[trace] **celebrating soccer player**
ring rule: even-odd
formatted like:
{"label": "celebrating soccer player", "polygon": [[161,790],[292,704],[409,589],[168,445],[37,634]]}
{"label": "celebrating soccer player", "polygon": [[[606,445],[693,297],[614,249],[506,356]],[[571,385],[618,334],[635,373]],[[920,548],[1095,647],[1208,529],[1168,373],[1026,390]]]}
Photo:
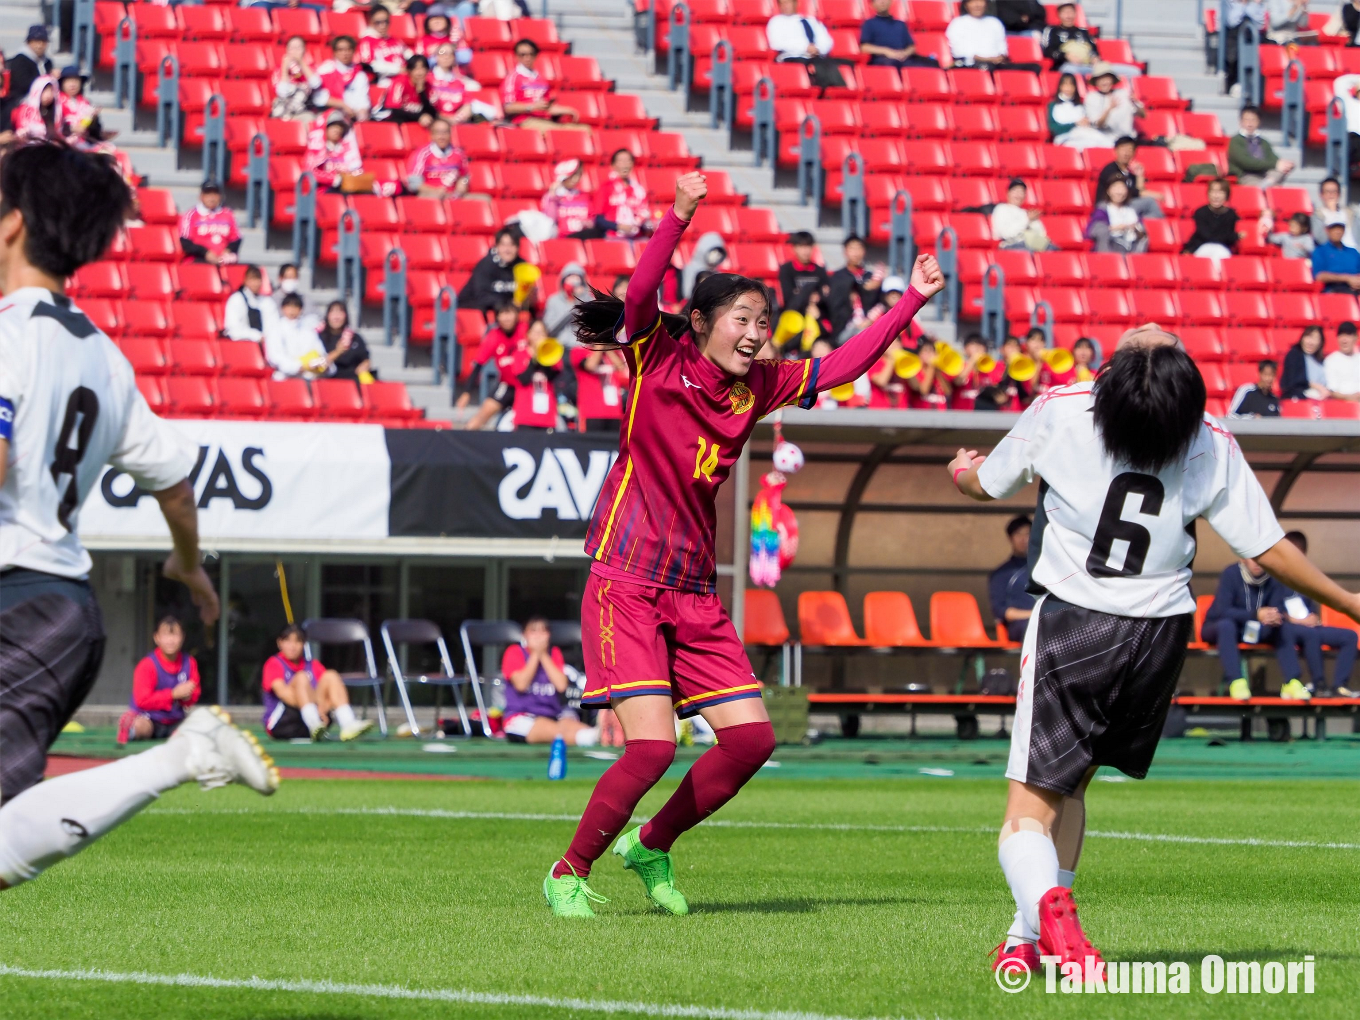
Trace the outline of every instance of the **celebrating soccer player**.
{"label": "celebrating soccer player", "polygon": [[1030,548],[1030,591],[1039,596],[1026,629],[1007,777],[1011,780],[998,857],[1018,908],[996,965],[1038,969],[1040,953],[1078,964],[1101,958],[1081,929],[1071,892],[1085,828],[1084,793],[1098,766],[1111,766],[1141,780],[1151,764],[1192,634],[1195,604],[1189,585],[1196,548],[1195,521],[1203,516],[1240,558],[1252,558],[1294,590],[1360,620],[1360,597],[1338,587],[1285,538],[1265,494],[1233,437],[1205,413],[1206,390],[1199,371],[1174,337],[1153,326],[1129,332],[1099,377],[1042,394],[986,459],[963,449],[948,467],[960,491],[978,501],[1009,498],[1037,477],[1041,479]]}
{"label": "celebrating soccer player", "polygon": [[[613,852],[641,878],[653,903],[675,915],[689,912],[685,898],[675,889],[669,851],[676,838],[717,810],[735,795],[773,753],[774,734],[741,641],[715,593],[715,497],[760,418],[785,404],[809,405],[818,392],[851,382],[872,366],[928,299],[943,287],[944,279],[933,256],[918,258],[907,295],[871,326],[826,357],[800,361],[757,361],[756,353],[768,339],[771,299],[763,283],[723,272],[699,282],[683,317],[660,314],[656,295],[681,237],[706,193],[705,177],[697,171],[678,178],[675,201],[640,260],[624,301],[602,297],[576,309],[577,338],[591,346],[620,348],[632,374],[617,460],[602,489],[585,545],[594,562],[581,609],[587,681],[582,704],[613,707],[626,737],[625,754],[600,778],[567,853],[554,864],[543,886],[550,907],[559,916],[593,917],[590,901],[603,901],[585,883],[593,863],[617,837]],[[646,825],[619,836],[642,796],[664,775],[675,753],[674,713],[703,716],[716,732],[718,742],[695,763],[668,802]]]}

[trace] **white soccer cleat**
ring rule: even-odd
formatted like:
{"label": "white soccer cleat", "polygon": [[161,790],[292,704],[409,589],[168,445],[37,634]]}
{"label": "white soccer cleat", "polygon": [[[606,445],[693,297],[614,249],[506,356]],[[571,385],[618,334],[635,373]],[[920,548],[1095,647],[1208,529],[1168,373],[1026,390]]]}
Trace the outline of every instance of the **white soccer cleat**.
{"label": "white soccer cleat", "polygon": [[169,740],[189,743],[186,765],[192,777],[206,790],[224,786],[234,782],[246,785],[266,796],[274,793],[280,784],[280,774],[272,758],[263,749],[254,735],[233,725],[227,712],[216,706],[198,707],[191,712]]}
{"label": "white soccer cleat", "polygon": [[352,724],[342,727],[340,731],[340,738],[342,742],[347,742],[355,740],[371,729],[375,724],[373,720],[357,720]]}

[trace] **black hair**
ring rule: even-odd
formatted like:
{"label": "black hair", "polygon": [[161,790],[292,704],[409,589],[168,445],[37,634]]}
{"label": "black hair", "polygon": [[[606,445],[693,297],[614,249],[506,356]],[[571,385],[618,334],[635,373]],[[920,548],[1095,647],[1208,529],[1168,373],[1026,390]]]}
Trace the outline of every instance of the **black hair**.
{"label": "black hair", "polygon": [[[691,331],[692,312],[698,311],[705,322],[711,325],[721,311],[731,306],[744,293],[758,292],[767,305],[767,313],[772,311],[776,304],[769,289],[759,281],[731,273],[714,273],[696,284],[688,303],[679,315],[661,313],[662,325],[674,340]],[[587,346],[613,348],[618,345],[614,335],[624,312],[624,302],[596,290],[594,300],[577,305],[572,314],[578,341]]]}
{"label": "black hair", "polygon": [[987,346],[987,340],[979,333],[970,333],[963,341],[964,345],[975,342]]}
{"label": "black hair", "polygon": [[279,275],[281,278],[285,271],[292,270],[295,272],[299,272],[299,267],[293,263],[284,263],[279,268]]}
{"label": "black hair", "polygon": [[1258,372],[1267,368],[1274,370],[1278,370],[1278,363],[1273,359],[1262,359],[1258,364]]}
{"label": "black hair", "polygon": [[1007,184],[1007,191],[1017,187],[1019,187],[1028,191],[1027,183],[1022,179],[1018,177],[1012,177]]}
{"label": "black hair", "polygon": [[535,615],[528,618],[523,625],[523,630],[527,631],[531,627],[537,624],[549,628],[550,626],[548,618],[543,615]]}
{"label": "black hair", "polygon": [[291,637],[296,637],[305,641],[305,633],[300,625],[293,623],[289,623],[279,633],[276,640],[281,641]]}
{"label": "black hair", "polygon": [[357,42],[353,36],[347,35],[340,35],[333,38],[329,45],[333,52],[341,43],[347,43],[353,48],[357,49]]}
{"label": "black hair", "polygon": [[1357,335],[1358,331],[1355,323],[1348,321],[1341,323],[1337,328],[1336,332],[1337,336],[1346,335]]}
{"label": "black hair", "polygon": [[1224,191],[1226,200],[1231,198],[1231,185],[1225,178],[1217,177],[1208,182],[1206,188],[1206,193],[1216,187],[1220,188]]}
{"label": "black hair", "polygon": [[158,631],[163,628],[178,628],[183,630],[183,625],[179,618],[173,614],[165,614],[159,619],[153,632]]}
{"label": "black hair", "polygon": [[368,24],[372,23],[373,18],[379,14],[386,14],[391,17],[390,12],[382,3],[374,3],[368,11],[366,16],[366,20]]}
{"label": "black hair", "polygon": [[1016,531],[1023,527],[1032,527],[1032,519],[1026,514],[1021,514],[1012,518],[1006,525],[1006,533],[1008,538],[1013,536]]}
{"label": "black hair", "polygon": [[115,164],[107,155],[80,152],[68,146],[43,142],[24,145],[11,150],[0,165],[0,218],[19,209],[26,231],[24,256],[34,267],[62,280],[83,266],[99,259],[112,243],[132,207],[133,195]]}
{"label": "black hair", "polygon": [[1205,382],[1190,356],[1177,345],[1130,344],[1116,350],[1094,384],[1094,422],[1104,449],[1111,458],[1138,471],[1155,475],[1184,456],[1199,433],[1205,411],[1206,393]]}
{"label": "black hair", "polygon": [[630,282],[631,278],[628,274],[618,274],[615,278],[611,285],[611,292],[618,287],[620,283],[627,284]]}
{"label": "black hair", "polygon": [[428,72],[430,66],[427,58],[420,54],[414,54],[405,61],[405,67],[408,71],[423,65]]}
{"label": "black hair", "polygon": [[815,245],[815,237],[808,231],[795,231],[788,236],[787,243],[791,246],[811,246]]}
{"label": "black hair", "polygon": [[1070,7],[1076,8],[1077,4],[1068,0],[1065,0],[1057,5],[1057,10],[1061,11],[1062,9]]}
{"label": "black hair", "polygon": [[513,52],[517,53],[520,47],[526,45],[530,47],[535,55],[540,54],[540,48],[534,40],[527,38],[521,38],[514,43]]}
{"label": "black hair", "polygon": [[1124,135],[1116,139],[1113,147],[1117,149],[1121,146],[1127,144],[1137,146],[1137,141],[1136,137]]}
{"label": "black hair", "polygon": [[1244,115],[1250,113],[1256,115],[1259,119],[1261,116],[1261,110],[1257,106],[1248,104],[1242,107],[1239,112],[1239,118]]}
{"label": "black hair", "polygon": [[1010,401],[1010,395],[1002,388],[998,386],[988,386],[979,391],[974,402],[974,410],[995,412],[1008,405]]}
{"label": "black hair", "polygon": [[502,296],[496,302],[493,307],[493,316],[498,317],[503,313],[507,311],[514,311],[517,315],[520,310],[518,305],[509,296]]}
{"label": "black hair", "polygon": [[1328,176],[1321,181],[1318,186],[1319,188],[1319,193],[1324,186],[1331,184],[1340,188],[1340,181],[1335,176]]}
{"label": "black hair", "polygon": [[1060,92],[1062,84],[1066,81],[1071,81],[1075,91],[1078,87],[1077,76],[1070,72],[1065,72],[1060,75],[1055,87],[1055,96]]}
{"label": "black hair", "polygon": [[1312,223],[1308,214],[1301,212],[1292,214],[1289,220],[1290,223],[1296,224],[1308,229]]}
{"label": "black hair", "polygon": [[1093,340],[1087,337],[1080,337],[1075,342],[1073,346],[1074,352],[1077,348],[1082,347],[1089,348],[1094,353],[1096,349],[1096,346]]}
{"label": "black hair", "polygon": [[493,240],[493,246],[498,246],[503,237],[508,237],[513,240],[518,244],[520,237],[515,231],[507,227],[502,227],[496,233]]}
{"label": "black hair", "polygon": [[209,178],[202,183],[200,190],[200,194],[216,193],[221,195],[222,191],[221,185],[214,179]]}
{"label": "black hair", "polygon": [[1036,326],[1032,326],[1026,333],[1022,343],[1027,343],[1037,335],[1046,344],[1048,339],[1046,331],[1042,327]]}
{"label": "black hair", "polygon": [[1302,552],[1306,554],[1308,550],[1308,541],[1306,536],[1303,532],[1295,530],[1286,533],[1284,537],[1298,548]]}
{"label": "black hair", "polygon": [[867,248],[867,245],[863,237],[852,233],[844,238],[842,243],[843,247],[847,246],[852,243],[857,243]]}
{"label": "black hair", "polygon": [[301,295],[295,293],[291,293],[284,296],[280,302],[280,308],[287,307],[296,307],[301,309],[305,306]]}
{"label": "black hair", "polygon": [[[346,314],[346,326],[348,326],[348,307],[344,301],[340,300],[333,300],[326,306],[325,318],[328,320],[331,311],[338,307]],[[327,321],[326,328],[329,328],[329,324]]]}
{"label": "black hair", "polygon": [[628,154],[634,161],[636,164],[636,157],[628,147],[622,147],[613,151],[610,156],[609,162],[611,166],[619,154]]}
{"label": "black hair", "polygon": [[242,278],[257,277],[263,278],[263,273],[259,266],[254,264],[250,264],[245,267]]}

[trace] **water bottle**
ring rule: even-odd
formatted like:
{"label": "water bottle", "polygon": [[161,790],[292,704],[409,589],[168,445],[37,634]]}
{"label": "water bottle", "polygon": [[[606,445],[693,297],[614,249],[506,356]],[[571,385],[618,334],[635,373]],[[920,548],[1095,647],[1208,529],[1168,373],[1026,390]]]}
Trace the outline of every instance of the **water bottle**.
{"label": "water bottle", "polygon": [[553,742],[551,746],[547,778],[551,780],[562,780],[566,778],[567,767],[566,746],[564,739],[559,735]]}

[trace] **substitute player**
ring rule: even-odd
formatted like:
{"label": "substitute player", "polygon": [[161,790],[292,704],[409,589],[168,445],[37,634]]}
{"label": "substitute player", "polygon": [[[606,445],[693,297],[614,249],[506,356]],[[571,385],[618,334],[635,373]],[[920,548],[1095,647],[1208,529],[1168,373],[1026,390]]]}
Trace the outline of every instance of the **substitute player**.
{"label": "substitute player", "polygon": [[1024,636],[1019,689],[1007,775],[1011,781],[998,858],[1018,908],[997,966],[1038,968],[1040,953],[1079,963],[1100,956],[1082,932],[1071,891],[1085,827],[1084,793],[1098,765],[1111,766],[1141,780],[1152,762],[1193,629],[1195,600],[1189,587],[1197,518],[1203,517],[1239,557],[1252,557],[1290,588],[1360,619],[1360,597],[1340,589],[1285,538],[1265,495],[1233,437],[1205,413],[1205,385],[1195,364],[1170,335],[1154,327],[1131,331],[1096,381],[1072,384],[1040,396],[986,459],[962,449],[948,467],[960,491],[980,501],[1011,497],[1036,478],[1041,479],[1029,551],[1032,590],[1039,596]]}
{"label": "substitute player", "polygon": [[[854,381],[872,366],[925,302],[944,285],[933,257],[918,258],[907,294],[874,324],[826,357],[797,362],[756,361],[755,353],[769,338],[770,297],[763,283],[721,272],[697,284],[685,317],[661,315],[656,294],[682,235],[707,191],[704,176],[693,172],[678,179],[674,208],[666,214],[640,261],[623,302],[603,296],[576,309],[577,337],[586,345],[619,347],[626,356],[632,376],[617,460],[605,482],[588,533],[586,549],[595,559],[581,607],[587,682],[582,704],[613,707],[626,737],[625,754],[600,778],[567,853],[554,864],[542,888],[550,906],[560,916],[593,917],[590,900],[602,901],[585,883],[592,864],[617,837],[614,852],[641,878],[653,903],[674,914],[688,913],[686,899],[675,889],[669,851],[676,838],[728,802],[774,750],[774,734],[741,641],[715,593],[715,497],[760,418],[784,404],[809,404],[818,392]],[[664,774],[675,754],[674,714],[701,714],[717,733],[717,743],[694,764],[673,796],[645,826],[618,837],[642,797]]]}
{"label": "substitute player", "polygon": [[78,511],[107,463],[127,473],[159,502],[174,544],[163,574],[186,584],[206,626],[220,613],[217,596],[200,564],[194,491],[187,479],[198,452],[179,432],[153,415],[135,385],[132,366],[64,294],[64,279],[105,251],[123,222],[132,197],[114,165],[106,159],[49,143],[14,149],[0,164],[0,425],[0,812],[0,889],[23,882],[73,854],[156,799],[161,792],[195,779],[206,789],[238,781],[268,795],[279,786],[278,771],[255,742],[218,709],[196,708],[164,745],[113,763],[41,783],[48,749],[96,681],[105,641],[100,612],[87,578],[91,561],[78,536]]}

